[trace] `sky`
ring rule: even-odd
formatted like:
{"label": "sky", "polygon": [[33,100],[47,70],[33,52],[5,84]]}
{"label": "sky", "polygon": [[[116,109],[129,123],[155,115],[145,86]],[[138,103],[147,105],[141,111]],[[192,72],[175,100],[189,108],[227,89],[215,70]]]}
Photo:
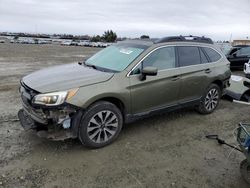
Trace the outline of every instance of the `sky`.
{"label": "sky", "polygon": [[144,34],[148,35],[152,38],[156,38],[173,35],[197,35],[210,37],[215,40],[229,40],[232,35],[232,39],[244,39],[250,36],[250,0],[239,0],[235,1],[231,0],[0,0],[0,31],[40,33],[46,33],[50,34],[57,33],[62,34],[87,35],[102,35],[105,30],[111,29],[116,32],[119,37],[139,37]]}

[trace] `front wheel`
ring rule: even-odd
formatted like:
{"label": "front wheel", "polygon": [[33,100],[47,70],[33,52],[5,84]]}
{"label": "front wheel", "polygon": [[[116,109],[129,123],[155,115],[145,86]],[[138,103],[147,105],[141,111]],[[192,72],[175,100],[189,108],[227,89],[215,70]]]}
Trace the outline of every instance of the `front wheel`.
{"label": "front wheel", "polygon": [[202,114],[208,114],[213,112],[217,107],[218,106],[221,95],[221,90],[218,85],[214,84],[211,84],[202,98],[200,102],[200,104],[197,108],[197,111]]}
{"label": "front wheel", "polygon": [[100,101],[90,106],[84,114],[82,118],[79,133],[79,138],[82,143],[86,146],[92,148],[98,148],[103,147],[113,142],[118,136],[121,130],[123,123],[123,117],[120,110],[113,104],[109,102],[104,101]]}

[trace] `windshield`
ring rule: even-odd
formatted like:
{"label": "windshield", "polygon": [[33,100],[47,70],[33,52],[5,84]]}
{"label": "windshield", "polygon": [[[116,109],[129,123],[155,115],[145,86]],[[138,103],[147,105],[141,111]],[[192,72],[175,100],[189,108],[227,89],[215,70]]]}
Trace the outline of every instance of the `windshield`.
{"label": "windshield", "polygon": [[138,45],[118,44],[117,44],[104,49],[100,51],[94,55],[85,62],[86,65],[96,67],[97,69],[100,68],[110,70],[117,72],[123,71],[128,65],[132,63],[134,59],[140,55],[145,49],[145,46]]}

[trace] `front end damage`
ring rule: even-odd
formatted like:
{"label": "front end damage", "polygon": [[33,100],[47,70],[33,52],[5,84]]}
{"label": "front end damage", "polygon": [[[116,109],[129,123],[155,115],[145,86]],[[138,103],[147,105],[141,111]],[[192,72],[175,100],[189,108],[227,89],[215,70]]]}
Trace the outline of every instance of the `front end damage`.
{"label": "front end damage", "polygon": [[23,109],[19,110],[18,115],[20,122],[22,126],[25,130],[32,130],[36,131],[37,135],[40,137],[49,139],[54,140],[64,140],[70,138],[76,138],[78,130],[76,127],[77,123],[76,122],[78,114],[81,110],[74,106],[66,103],[58,106],[49,106],[51,107],[40,105],[36,105],[32,103],[32,98],[39,93],[28,87],[23,83],[21,83],[20,94],[21,92],[22,103]]}

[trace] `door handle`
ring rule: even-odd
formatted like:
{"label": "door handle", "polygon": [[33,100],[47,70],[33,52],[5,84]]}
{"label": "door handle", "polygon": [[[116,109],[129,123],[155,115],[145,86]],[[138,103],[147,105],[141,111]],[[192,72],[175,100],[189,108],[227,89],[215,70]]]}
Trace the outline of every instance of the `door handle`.
{"label": "door handle", "polygon": [[211,68],[210,70],[209,68],[205,70],[205,73],[210,73],[211,72]]}
{"label": "door handle", "polygon": [[178,75],[174,76],[173,76],[171,80],[174,81],[181,79],[180,78],[180,76]]}

